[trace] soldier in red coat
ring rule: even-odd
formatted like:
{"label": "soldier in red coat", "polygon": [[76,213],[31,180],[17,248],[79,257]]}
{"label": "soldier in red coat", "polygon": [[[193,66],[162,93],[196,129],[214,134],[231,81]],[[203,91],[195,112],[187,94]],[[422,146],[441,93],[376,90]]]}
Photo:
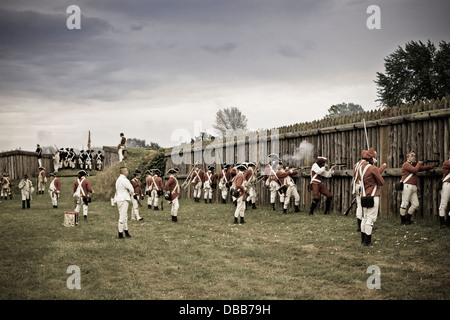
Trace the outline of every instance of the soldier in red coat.
{"label": "soldier in red coat", "polygon": [[226,203],[227,196],[228,194],[228,190],[230,189],[231,183],[232,178],[229,169],[229,164],[224,163],[220,172],[218,177],[219,183],[219,188],[221,192],[221,198],[222,203]]}
{"label": "soldier in red coat", "polygon": [[85,220],[87,220],[88,210],[88,205],[91,201],[90,195],[94,192],[92,188],[91,183],[86,179],[87,173],[83,170],[78,171],[78,177],[75,182],[73,188],[74,196],[76,203],[76,208],[73,210],[79,213],[81,206],[83,209],[83,215]]}
{"label": "soldier in red coat", "polygon": [[328,214],[330,209],[332,198],[332,194],[328,189],[322,182],[322,178],[331,178],[334,173],[334,166],[328,169],[327,157],[319,156],[317,160],[313,165],[311,169],[311,185],[313,193],[313,199],[310,210],[309,214],[313,215],[315,208],[320,200],[320,194],[323,194],[326,198],[326,206],[324,214]]}
{"label": "soldier in red coat", "polygon": [[53,208],[57,208],[58,206],[58,199],[60,195],[61,189],[61,185],[60,180],[56,177],[55,173],[50,173],[50,183],[48,191],[50,195],[52,203]]}
{"label": "soldier in red coat", "polygon": [[191,183],[194,189],[193,194],[195,202],[200,202],[202,187],[204,176],[204,171],[200,169],[199,165],[195,165],[194,172],[193,170]]}
{"label": "soldier in red coat", "polygon": [[[402,194],[402,201],[400,207],[401,224],[410,224],[413,222],[411,220],[412,216],[419,207],[420,204],[418,199],[417,190],[417,186],[418,180],[417,173],[423,171],[428,171],[434,168],[435,165],[424,166],[422,161],[417,161],[416,154],[414,151],[410,151],[407,155],[407,160],[402,166],[402,177],[401,181],[404,183]],[[411,204],[410,208],[406,211],[409,204]]]}
{"label": "soldier in red coat", "polygon": [[152,174],[150,180],[150,186],[151,194],[150,192],[151,199],[153,202],[153,206],[154,210],[159,210],[159,205],[158,207],[159,202],[159,198],[162,194],[163,196],[164,188],[164,187],[162,179],[159,175],[160,175],[160,171],[159,169],[155,169],[151,171]]}
{"label": "soldier in red coat", "polygon": [[209,203],[212,203],[213,191],[215,188],[217,184],[217,178],[215,173],[214,172],[215,167],[213,165],[209,165],[211,166],[208,166],[208,171],[204,173],[203,178],[203,185],[204,199],[205,203],[207,203],[209,199]]}
{"label": "soldier in red coat", "polygon": [[180,187],[178,182],[177,177],[179,170],[178,168],[173,168],[168,170],[169,178],[165,185],[165,199],[169,201],[169,204],[171,204],[171,213],[173,223],[178,221],[177,216],[178,216],[179,204]]}
{"label": "soldier in red coat", "polygon": [[448,204],[450,200],[450,151],[448,151],[447,156],[447,160],[443,164],[442,168],[443,174],[442,179],[441,200],[439,208],[439,212],[440,226],[441,228],[445,226],[450,227],[450,211],[446,219],[446,212],[448,208]]}
{"label": "soldier in red coat", "polygon": [[12,199],[11,186],[11,180],[8,173],[4,173],[2,178],[1,185],[1,196],[0,198],[4,198],[6,200],[8,197],[9,195],[10,199]]}
{"label": "soldier in red coat", "polygon": [[247,190],[245,186],[246,182],[244,175],[244,172],[247,168],[246,164],[238,164],[236,167],[237,172],[235,178],[235,182],[234,180],[235,187],[234,189],[236,193],[235,195],[236,201],[236,207],[234,217],[234,224],[238,224],[238,216],[240,219],[240,224],[245,223],[244,215],[245,213],[245,207],[244,196]]}
{"label": "soldier in red coat", "polygon": [[137,168],[134,173],[134,178],[130,181],[133,187],[134,191],[134,193],[131,199],[132,204],[131,219],[132,220],[137,220],[141,221],[144,219],[140,216],[139,212],[139,208],[141,205],[140,200],[143,199],[143,193],[142,191],[140,178],[141,176],[141,171]]}
{"label": "soldier in red coat", "polygon": [[380,169],[374,165],[374,160],[376,157],[376,153],[371,147],[363,157],[366,162],[361,165],[359,169],[360,174],[361,196],[364,197],[369,196],[373,197],[373,206],[367,207],[362,203],[363,211],[363,215],[361,223],[361,243],[367,246],[372,245],[371,238],[374,223],[376,220],[378,214],[380,197],[380,187],[384,185],[384,180],[380,173]]}

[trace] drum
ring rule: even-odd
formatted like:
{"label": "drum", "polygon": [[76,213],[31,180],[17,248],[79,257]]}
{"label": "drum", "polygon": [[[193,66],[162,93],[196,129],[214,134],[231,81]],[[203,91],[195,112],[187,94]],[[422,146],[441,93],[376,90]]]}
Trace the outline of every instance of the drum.
{"label": "drum", "polygon": [[78,224],[78,212],[74,211],[65,211],[64,214],[64,220],[63,225],[66,227],[70,227],[77,226]]}

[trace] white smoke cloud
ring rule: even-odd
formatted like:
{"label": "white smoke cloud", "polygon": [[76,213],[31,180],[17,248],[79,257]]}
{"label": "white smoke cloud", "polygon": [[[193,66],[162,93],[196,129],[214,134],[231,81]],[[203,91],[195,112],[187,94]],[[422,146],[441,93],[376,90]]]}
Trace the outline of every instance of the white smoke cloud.
{"label": "white smoke cloud", "polygon": [[292,167],[293,166],[298,167],[305,166],[310,162],[312,162],[314,154],[314,147],[312,144],[305,140],[303,140],[298,147],[296,147],[294,152],[292,155],[288,154],[283,155],[282,158],[283,162],[288,165]]}

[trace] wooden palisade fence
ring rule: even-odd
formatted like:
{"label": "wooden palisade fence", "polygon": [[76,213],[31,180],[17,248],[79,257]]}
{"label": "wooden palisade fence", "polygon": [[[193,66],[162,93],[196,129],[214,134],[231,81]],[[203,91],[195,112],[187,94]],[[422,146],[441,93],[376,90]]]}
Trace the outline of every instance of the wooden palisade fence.
{"label": "wooden palisade fence", "polygon": [[[325,179],[325,183],[333,195],[332,211],[342,212],[349,207],[353,198],[351,194],[351,181],[353,165],[359,160],[363,149],[367,149],[363,119],[366,125],[369,143],[377,152],[378,164],[387,163],[387,168],[383,174],[385,183],[381,190],[380,216],[398,215],[401,199],[401,193],[394,190],[394,184],[401,178],[401,167],[406,159],[406,153],[414,149],[418,156],[418,160],[440,160],[439,166],[433,170],[419,173],[419,199],[421,205],[416,218],[430,219],[437,216],[440,198],[439,193],[436,189],[436,183],[442,176],[442,164],[450,147],[449,133],[450,129],[450,97],[390,108],[305,123],[301,123],[276,128],[277,133],[279,156],[292,155],[303,140],[314,145],[313,161],[319,155],[327,156],[333,163],[345,163],[344,167],[339,167],[332,179]],[[261,163],[261,172],[268,159],[249,159],[250,150],[265,150],[268,155],[271,151],[271,135],[273,129],[267,131],[266,145],[260,145],[261,141],[253,139],[254,135],[250,135],[243,140],[237,137],[231,142],[222,138],[223,148],[214,150],[213,154],[216,160],[216,174],[220,169],[220,163],[224,161],[229,162],[226,152],[232,143],[234,162],[237,158],[237,153],[239,141],[245,141],[245,153],[246,161],[257,160]],[[184,157],[190,160],[182,163],[174,163],[172,159],[172,151],[175,147],[166,151],[166,169],[177,167],[181,170],[178,177],[181,186],[195,161],[212,141],[202,141],[199,146],[196,142]],[[309,210],[312,194],[307,188],[310,181],[309,171],[297,177],[296,182],[300,197],[300,209]],[[261,181],[257,186],[258,202],[260,206],[269,206],[269,191]],[[190,186],[181,192],[182,198],[190,198],[192,191]],[[215,200],[219,201],[219,193],[216,189]],[[301,165],[310,165],[313,163],[304,163]],[[207,166],[203,161],[203,168]]]}

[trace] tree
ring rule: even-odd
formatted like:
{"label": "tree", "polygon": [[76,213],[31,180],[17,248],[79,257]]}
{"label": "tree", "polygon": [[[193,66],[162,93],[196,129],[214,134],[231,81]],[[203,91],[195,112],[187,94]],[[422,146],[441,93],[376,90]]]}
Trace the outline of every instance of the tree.
{"label": "tree", "polygon": [[406,44],[404,49],[400,47],[394,52],[385,58],[385,74],[377,72],[377,79],[374,81],[378,87],[377,91],[379,98],[375,101],[380,101],[382,107],[397,106],[403,104],[424,100],[429,100],[443,97],[450,94],[450,44],[444,41],[440,42],[438,52],[435,46],[429,39],[426,45],[420,41],[418,42],[412,41]]}
{"label": "tree", "polygon": [[244,133],[247,129],[247,119],[245,115],[243,115],[239,109],[235,107],[230,107],[232,108],[228,108],[220,109],[216,114],[216,118],[215,123],[212,127],[219,131],[220,131],[223,136],[239,134]]}
{"label": "tree", "polygon": [[328,114],[325,118],[330,118],[334,117],[347,115],[361,112],[365,112],[361,105],[352,103],[348,103],[342,102],[343,103],[332,105],[328,110]]}

